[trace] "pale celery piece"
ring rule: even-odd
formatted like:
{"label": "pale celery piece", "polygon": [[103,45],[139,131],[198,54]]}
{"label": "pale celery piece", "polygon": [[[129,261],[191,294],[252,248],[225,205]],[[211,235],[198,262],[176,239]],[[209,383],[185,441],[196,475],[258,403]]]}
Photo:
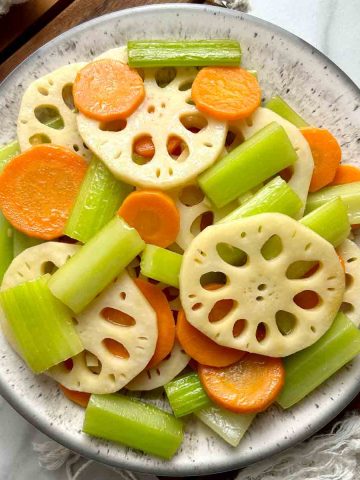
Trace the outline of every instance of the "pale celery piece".
{"label": "pale celery piece", "polygon": [[211,405],[211,406],[201,409],[195,412],[195,416],[233,447],[237,446],[250,426],[256,415],[254,414],[237,414],[233,412],[225,410],[215,405]]}
{"label": "pale celery piece", "polygon": [[13,230],[11,226],[0,211],[0,283],[2,282],[3,276],[10,264],[13,259]]}
{"label": "pale celery piece", "polygon": [[52,293],[76,313],[80,312],[143,250],[145,244],[136,230],[128,225],[122,218],[116,216],[92,238],[64,265],[55,272],[49,282],[49,286]]}
{"label": "pale celery piece", "polygon": [[74,327],[69,309],[52,295],[48,287],[48,274],[33,281],[25,282],[9,289],[0,292],[0,304],[3,309],[10,329],[22,356],[30,368],[36,373],[40,373],[81,352],[83,347]]}
{"label": "pale celery piece", "polygon": [[182,260],[182,255],[154,245],[147,244],[142,254],[140,267],[142,275],[147,277],[167,284],[174,287],[179,288],[179,276]]}
{"label": "pale celery piece", "polygon": [[219,208],[224,206],[271,177],[288,166],[293,165],[297,159],[297,155],[283,127],[276,123],[272,122],[260,130],[220,160],[201,175],[198,180],[200,187],[215,206]]}
{"label": "pale celery piece", "polygon": [[341,198],[335,198],[309,213],[300,220],[301,223],[314,231],[331,243],[336,249],[348,236],[351,229],[347,213],[347,209]]}
{"label": "pale celery piece", "polygon": [[194,372],[190,372],[172,380],[164,387],[171,407],[176,417],[181,417],[192,413],[200,409],[211,405],[210,399],[203,388],[199,378],[198,374]]}
{"label": "pale celery piece", "polygon": [[132,191],[133,187],[115,179],[112,174],[100,159],[94,156],[89,166],[74,206],[65,228],[64,233],[70,237],[85,243],[91,238],[105,225],[111,220],[127,195]]}
{"label": "pale celery piece", "polygon": [[286,101],[279,96],[273,96],[269,101],[265,103],[265,107],[273,111],[299,128],[306,127],[309,125]]}
{"label": "pale celery piece", "polygon": [[349,220],[351,224],[360,224],[360,182],[355,182],[353,183],[326,187],[314,193],[310,193],[307,200],[305,213],[308,213],[321,206],[325,203],[339,196],[347,207]]}
{"label": "pale celery piece", "polygon": [[301,400],[357,355],[360,353],[360,332],[356,326],[343,313],[339,312],[329,330],[315,343],[309,347],[294,354],[284,359],[284,363],[286,372],[286,379],[285,384],[277,400],[281,407],[285,409],[289,408]]}
{"label": "pale celery piece", "polygon": [[0,147],[0,172],[2,171],[5,166],[10,160],[11,158],[20,153],[20,149],[19,145],[17,141],[14,141],[2,147]]}
{"label": "pale celery piece", "polygon": [[31,237],[30,237],[19,231],[15,229],[13,229],[13,256],[15,257],[28,248],[32,247],[41,243],[43,243],[43,241],[37,238]]}
{"label": "pale celery piece", "polygon": [[134,398],[126,397],[120,394],[98,395],[93,394],[86,409],[83,430],[87,434],[107,440],[118,442],[132,448],[138,449],[146,453],[169,459],[175,454],[183,439],[183,423],[170,414],[152,405],[144,403]]}
{"label": "pale celery piece", "polygon": [[223,223],[240,219],[240,218],[263,213],[274,212],[286,214],[291,217],[295,217],[303,204],[298,196],[281,177],[276,177],[263,187],[245,203],[231,212],[231,213],[219,221],[218,223]]}
{"label": "pale celery piece", "polygon": [[241,59],[241,50],[239,42],[229,39],[222,39],[218,40],[183,40],[173,41],[151,40],[129,41],[127,45],[128,55],[128,62],[131,67],[173,67],[206,66],[239,66]]}

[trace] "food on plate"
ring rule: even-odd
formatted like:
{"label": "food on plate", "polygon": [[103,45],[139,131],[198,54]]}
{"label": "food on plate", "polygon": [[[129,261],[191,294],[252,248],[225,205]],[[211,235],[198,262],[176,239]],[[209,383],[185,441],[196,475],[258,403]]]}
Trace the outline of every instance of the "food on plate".
{"label": "food on plate", "polygon": [[17,125],[18,139],[0,149],[0,324],[7,341],[34,374],[45,374],[58,384],[63,401],[72,401],[75,408],[86,408],[82,432],[169,460],[179,450],[189,417],[194,416],[229,444],[236,447],[256,416],[276,403],[284,409],[291,408],[360,353],[360,254],[353,232],[360,223],[360,169],[354,165],[341,164],[341,148],[331,132],[305,121],[282,97],[275,95],[261,105],[262,92],[257,72],[241,67],[241,49],[237,39],[212,40],[131,40],[126,47],[113,48],[91,61],[61,67],[28,85],[21,101]]}

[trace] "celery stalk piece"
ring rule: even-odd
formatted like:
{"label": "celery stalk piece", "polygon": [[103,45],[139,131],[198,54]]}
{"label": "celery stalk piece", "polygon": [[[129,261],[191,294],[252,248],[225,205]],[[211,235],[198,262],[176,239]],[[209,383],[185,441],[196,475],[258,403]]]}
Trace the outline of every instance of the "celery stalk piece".
{"label": "celery stalk piece", "polygon": [[127,45],[128,55],[128,62],[131,67],[177,67],[200,66],[238,66],[241,62],[241,49],[239,44],[236,40],[224,39],[219,40],[187,40],[171,41],[151,40],[129,41]]}
{"label": "celery stalk piece", "polygon": [[13,256],[15,257],[28,248],[29,248],[44,242],[38,238],[30,237],[19,231],[15,229],[13,229]]}
{"label": "celery stalk piece", "polygon": [[281,177],[276,177],[259,190],[252,198],[223,218],[217,223],[223,223],[239,219],[245,217],[262,213],[273,212],[282,213],[291,217],[295,217],[303,204],[298,196]]}
{"label": "celery stalk piece", "polygon": [[9,289],[0,292],[0,303],[3,309],[8,323],[20,352],[28,365],[35,373],[40,373],[65,360],[80,353],[84,348],[75,330],[71,317],[71,312],[57,299],[51,293],[48,287],[48,274],[33,281],[25,282]]}
{"label": "celery stalk piece", "polygon": [[0,284],[2,281],[3,277],[13,258],[13,230],[10,224],[5,218],[0,211]]}
{"label": "celery stalk piece", "polygon": [[76,201],[64,231],[64,233],[70,237],[85,243],[91,238],[107,223],[112,219],[123,201],[133,188],[125,183],[116,180],[101,160],[94,156],[89,166]]}
{"label": "celery stalk piece", "polygon": [[343,313],[339,312],[329,330],[315,343],[309,347],[294,354],[284,359],[284,363],[286,372],[286,379],[285,384],[277,400],[281,407],[285,409],[292,406],[301,400],[322,383],[347,363],[360,353],[360,332],[356,326]]}
{"label": "celery stalk piece", "polygon": [[334,198],[308,214],[301,219],[300,222],[317,233],[331,243],[336,248],[349,236],[351,228],[347,213],[347,209],[341,198]]}
{"label": "celery stalk piece", "polygon": [[142,275],[167,284],[174,287],[179,288],[179,276],[182,260],[182,255],[154,245],[147,244],[142,254],[140,267]]}
{"label": "celery stalk piece", "polygon": [[183,423],[170,414],[152,405],[144,403],[134,398],[126,397],[120,394],[98,395],[93,394],[86,409],[83,432],[93,436],[121,443],[125,445],[169,460],[175,453],[183,440]]}
{"label": "celery stalk piece", "polygon": [[273,96],[269,101],[265,103],[265,107],[273,111],[299,128],[306,127],[309,125],[299,114],[295,112],[286,101],[279,96]]}
{"label": "celery stalk piece", "polygon": [[360,182],[355,182],[346,184],[326,187],[314,193],[310,193],[307,200],[305,213],[308,213],[321,206],[325,203],[339,196],[347,207],[349,220],[351,224],[360,224]]}
{"label": "celery stalk piece", "polygon": [[76,314],[81,311],[143,250],[145,244],[135,229],[129,226],[122,218],[116,216],[82,247],[73,257],[54,273],[49,282],[49,287],[53,294],[72,309]]}
{"label": "celery stalk piece", "polygon": [[232,446],[236,447],[250,426],[256,415],[254,414],[237,414],[233,412],[225,410],[215,405],[210,406],[199,410],[194,413],[196,417]]}
{"label": "celery stalk piece", "polygon": [[198,180],[200,186],[206,195],[216,207],[221,208],[230,202],[294,163],[297,159],[297,155],[283,127],[276,123],[272,122],[260,130],[220,160],[201,175]]}
{"label": "celery stalk piece", "polygon": [[191,372],[174,379],[164,386],[170,405],[176,417],[181,417],[192,413],[200,409],[211,405],[211,401],[203,388],[198,375],[196,372]]}
{"label": "celery stalk piece", "polygon": [[19,145],[17,141],[14,141],[0,148],[0,173],[11,158],[20,153],[20,149]]}

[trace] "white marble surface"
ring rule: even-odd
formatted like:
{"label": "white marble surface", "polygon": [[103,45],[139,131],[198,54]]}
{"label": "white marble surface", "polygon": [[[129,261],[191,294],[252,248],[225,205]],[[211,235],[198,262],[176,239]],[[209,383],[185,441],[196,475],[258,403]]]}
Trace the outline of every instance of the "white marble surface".
{"label": "white marble surface", "polygon": [[[250,0],[251,14],[272,22],[296,34],[315,46],[336,62],[360,87],[360,0],[355,0]],[[0,480],[66,480],[66,473],[64,468],[54,471],[47,471],[39,465],[37,455],[33,452],[32,443],[46,440],[46,438],[19,416],[5,401],[0,398]],[[118,477],[104,467],[94,466],[90,475],[90,470],[85,471],[77,480],[112,480]]]}

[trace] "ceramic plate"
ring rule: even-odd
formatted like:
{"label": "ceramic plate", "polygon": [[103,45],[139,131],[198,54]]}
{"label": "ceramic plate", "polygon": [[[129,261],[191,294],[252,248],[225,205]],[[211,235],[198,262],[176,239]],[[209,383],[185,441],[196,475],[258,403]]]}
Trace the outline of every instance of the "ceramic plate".
{"label": "ceramic plate", "polygon": [[[258,71],[265,98],[277,92],[285,96],[305,118],[319,126],[324,125],[334,133],[341,143],[345,161],[360,159],[359,127],[360,123],[360,97],[358,88],[329,60],[305,42],[277,27],[242,13],[204,6],[182,5],[161,5],[121,11],[87,22],[61,35],[34,53],[3,82],[0,88],[0,110],[2,114],[0,144],[14,139],[17,113],[22,93],[31,81],[64,64],[91,59],[106,50],[125,43],[129,38],[218,38],[229,37],[238,39],[242,45],[244,66]],[[175,457],[169,462],[159,460],[116,445],[88,437],[81,433],[84,411],[66,400],[60,393],[54,382],[45,376],[33,376],[0,335],[0,392],[18,412],[46,434],[72,450],[106,464],[144,472],[175,476],[207,474],[243,467],[289,447],[311,435],[337,415],[352,399],[360,389],[360,357],[344,368],[334,377],[297,406],[286,413],[275,406],[265,413],[258,416],[238,448],[229,447],[215,436],[205,427],[195,422],[188,425],[183,445]]]}

